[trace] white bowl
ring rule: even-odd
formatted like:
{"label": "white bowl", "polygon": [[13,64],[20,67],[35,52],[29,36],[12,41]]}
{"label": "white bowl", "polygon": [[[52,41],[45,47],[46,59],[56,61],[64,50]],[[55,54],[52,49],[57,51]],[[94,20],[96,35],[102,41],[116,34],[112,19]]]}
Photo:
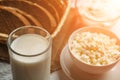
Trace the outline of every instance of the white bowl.
{"label": "white bowl", "polygon": [[96,74],[101,74],[106,72],[113,68],[118,62],[119,62],[120,58],[115,61],[112,63],[104,65],[99,65],[101,66],[97,65],[88,64],[82,61],[77,59],[72,51],[71,52],[70,46],[73,39],[76,34],[76,33],[80,32],[79,33],[85,32],[89,32],[102,33],[108,36],[110,36],[110,38],[115,38],[117,40],[117,44],[120,45],[120,41],[116,35],[110,31],[106,29],[98,27],[85,27],[81,28],[73,32],[70,37],[68,41],[68,48],[70,49],[68,49],[71,56],[71,60],[72,58],[74,62],[77,67],[86,72]]}
{"label": "white bowl", "polygon": [[[115,66],[115,67],[105,73],[101,74],[94,74],[86,72],[80,69],[80,66],[77,66],[75,62],[75,60],[74,62],[68,50],[68,45],[67,43],[63,49],[62,49],[60,57],[60,64],[62,69],[65,74],[69,79],[70,80],[120,80],[120,75],[119,77],[120,71],[120,62],[116,65]],[[61,80],[68,80],[66,79],[62,79],[61,77]]]}

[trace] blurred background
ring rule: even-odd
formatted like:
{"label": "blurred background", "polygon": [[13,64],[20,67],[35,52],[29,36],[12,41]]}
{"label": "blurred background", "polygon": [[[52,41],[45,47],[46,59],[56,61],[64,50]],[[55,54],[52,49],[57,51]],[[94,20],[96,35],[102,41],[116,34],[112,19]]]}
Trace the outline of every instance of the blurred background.
{"label": "blurred background", "polygon": [[118,0],[0,0],[0,61],[3,62],[9,63],[9,56],[6,43],[9,33],[16,28],[23,26],[30,25],[34,25],[42,27],[49,31],[53,39],[52,56],[52,61],[51,70],[52,72],[57,70],[61,68],[60,65],[59,58],[60,60],[60,55],[61,51],[63,48],[67,43],[67,41],[71,33],[75,30],[79,28],[91,25],[98,27],[102,27],[111,30],[120,38],[120,31],[119,33],[120,27],[120,4],[119,6],[120,1]]}

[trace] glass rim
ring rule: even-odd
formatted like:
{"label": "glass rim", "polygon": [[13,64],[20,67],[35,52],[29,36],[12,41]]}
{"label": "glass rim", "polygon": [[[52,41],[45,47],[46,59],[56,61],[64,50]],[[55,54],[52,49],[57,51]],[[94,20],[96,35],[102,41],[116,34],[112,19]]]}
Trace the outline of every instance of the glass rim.
{"label": "glass rim", "polygon": [[[20,56],[28,57],[32,57],[44,54],[46,51],[47,53],[47,51],[49,48],[52,42],[52,40],[51,36],[49,32],[43,28],[38,26],[23,26],[18,28],[17,28],[12,31],[9,35],[7,41],[7,45],[10,50],[15,54],[16,54]],[[22,54],[18,52],[11,48],[11,42],[12,44],[11,39],[12,35],[16,32],[21,29],[25,29],[23,28],[31,28],[43,30],[46,34],[47,32],[47,38],[50,38],[48,42],[48,46],[45,50],[41,52],[36,54],[28,55]]]}

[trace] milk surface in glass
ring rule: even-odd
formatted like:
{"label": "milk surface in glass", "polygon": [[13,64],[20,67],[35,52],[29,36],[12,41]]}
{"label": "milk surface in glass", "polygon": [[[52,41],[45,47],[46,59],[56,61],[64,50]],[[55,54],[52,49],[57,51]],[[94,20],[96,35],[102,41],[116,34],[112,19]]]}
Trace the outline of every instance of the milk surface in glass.
{"label": "milk surface in glass", "polygon": [[[12,58],[11,59],[12,71],[14,76],[13,77],[14,80],[49,80],[50,78],[50,58],[51,49],[50,49],[44,53],[41,52],[45,51],[48,48],[49,42],[43,37],[39,35],[35,34],[25,34],[15,39],[11,44],[11,48],[16,52],[20,54],[21,55],[15,54],[11,54]],[[30,55],[38,55],[36,56],[32,56]],[[27,56],[22,56],[22,55],[26,55]]]}

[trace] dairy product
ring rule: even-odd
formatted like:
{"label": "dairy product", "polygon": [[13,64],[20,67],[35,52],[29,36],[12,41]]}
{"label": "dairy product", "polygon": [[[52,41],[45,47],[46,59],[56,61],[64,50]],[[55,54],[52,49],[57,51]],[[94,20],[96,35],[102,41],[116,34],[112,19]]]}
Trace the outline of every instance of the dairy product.
{"label": "dairy product", "polygon": [[[10,51],[11,61],[13,75],[13,79],[16,80],[49,80],[50,78],[50,65],[51,55],[50,57],[51,53],[51,49],[49,49],[48,48],[49,43],[48,40],[41,36],[36,34],[25,34],[21,36],[16,39],[12,42],[11,47],[17,54],[14,53]],[[48,49],[47,51],[44,50]]]}
{"label": "dairy product", "polygon": [[104,34],[100,33],[84,32],[80,33],[76,33],[74,36],[72,42],[71,40],[70,48],[73,55],[79,60],[88,64],[93,65],[100,65],[98,66],[110,64],[116,61],[120,58],[120,46],[118,45],[117,44],[117,40],[115,38],[111,38],[108,36]]}
{"label": "dairy product", "polygon": [[82,18],[85,23],[85,24],[90,25],[99,25],[97,24],[104,26],[108,26],[108,27],[112,26],[118,22],[120,14],[120,9],[119,0],[88,0],[90,1],[86,0],[78,0],[77,6],[78,6],[79,13],[81,14]]}

